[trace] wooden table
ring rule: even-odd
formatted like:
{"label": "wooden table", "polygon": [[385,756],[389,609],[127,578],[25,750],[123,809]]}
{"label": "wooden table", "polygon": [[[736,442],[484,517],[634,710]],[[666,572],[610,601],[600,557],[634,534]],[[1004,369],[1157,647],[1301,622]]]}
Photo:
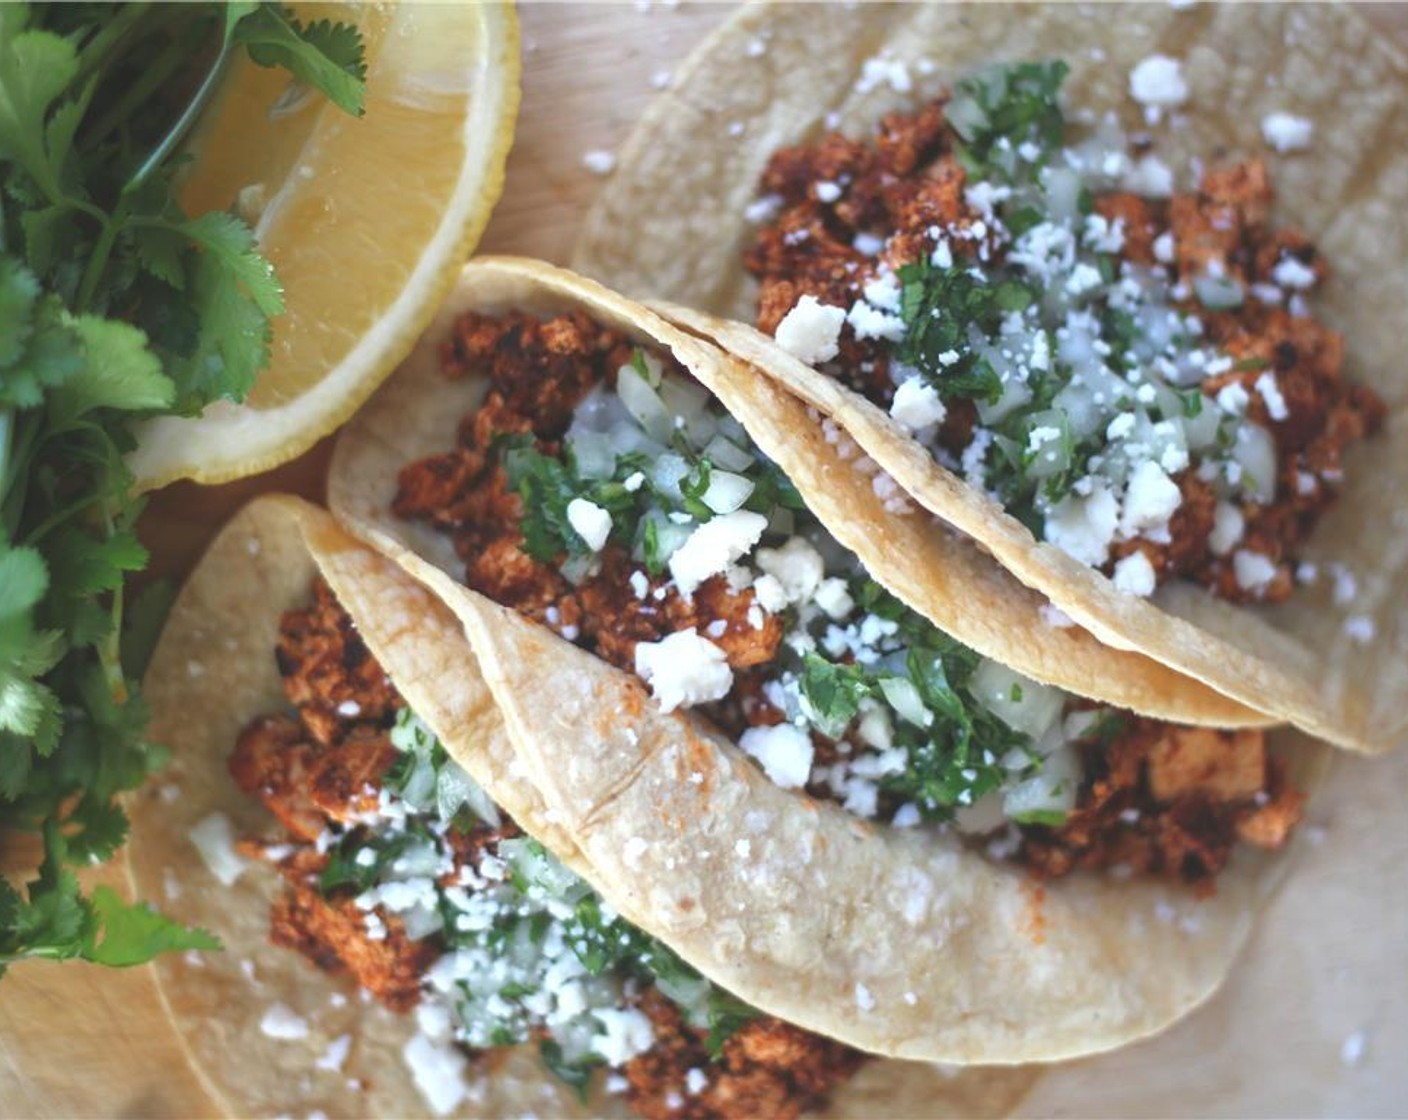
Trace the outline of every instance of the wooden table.
{"label": "wooden table", "polygon": [[[616,149],[641,111],[685,54],[728,14],[728,4],[528,4],[522,7],[524,100],[504,196],[483,239],[484,251],[513,252],[565,263],[587,205],[600,181],[581,161],[586,151]],[[0,1117],[153,1116],[208,1116],[213,1108],[181,1055],[180,1045],[160,1011],[156,990],[145,969],[116,973],[76,963],[18,965],[0,984]],[[298,460],[263,476],[211,489],[179,483],[153,496],[140,529],[153,554],[153,573],[178,577],[188,572],[219,526],[252,495],[281,489],[321,500],[331,440],[325,440]],[[1400,43],[1408,44],[1408,7],[1365,5],[1365,14]],[[22,865],[28,852],[9,852],[0,868]],[[107,868],[94,881],[115,881],[118,869]]]}

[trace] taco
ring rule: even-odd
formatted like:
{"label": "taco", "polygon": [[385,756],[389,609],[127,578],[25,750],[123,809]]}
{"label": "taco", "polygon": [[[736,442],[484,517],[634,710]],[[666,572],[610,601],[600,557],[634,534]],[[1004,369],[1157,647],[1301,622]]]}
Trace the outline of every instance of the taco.
{"label": "taco", "polygon": [[388,560],[348,539],[322,510],[275,497],[250,504],[222,533],[187,584],[167,626],[147,680],[156,733],[173,748],[170,769],[134,805],[130,861],[140,892],[220,935],[225,952],[163,959],[156,968],[163,999],[204,1086],[230,1115],[520,1115],[719,1116],[825,1114],[994,1115],[1010,1109],[1035,1074],[1021,1071],[942,1073],[928,1066],[882,1061],[764,1015],[710,983],[591,889],[596,875],[521,772],[455,617]]}
{"label": "taco", "polygon": [[1072,696],[965,646],[910,604],[927,602],[1020,654],[1013,605],[928,568],[921,517],[846,458],[841,433],[810,439],[804,407],[717,349],[587,280],[534,262],[485,258],[466,267],[458,290],[409,359],[346,431],[335,451],[328,492],[335,515],[433,589],[459,615],[534,786],[616,904],[717,983],[770,1013],[876,1053],[954,1063],[1046,1061],[1109,1048],[1157,1030],[1204,1000],[1224,976],[1267,892],[1324,750],[1298,735],[1165,724]]}
{"label": "taco", "polygon": [[1405,178],[1404,64],[1345,6],[962,6],[835,11],[824,21],[788,5],[748,8],[707,44],[632,137],[578,247],[577,266],[615,286],[755,322],[759,328],[677,309],[676,319],[753,363],[840,427],[917,502],[972,539],[1067,618],[1116,648],[1139,651],[1271,716],[1350,749],[1376,753],[1404,741],[1405,534],[1391,480],[1408,466],[1397,344],[1408,233],[1396,210]]}

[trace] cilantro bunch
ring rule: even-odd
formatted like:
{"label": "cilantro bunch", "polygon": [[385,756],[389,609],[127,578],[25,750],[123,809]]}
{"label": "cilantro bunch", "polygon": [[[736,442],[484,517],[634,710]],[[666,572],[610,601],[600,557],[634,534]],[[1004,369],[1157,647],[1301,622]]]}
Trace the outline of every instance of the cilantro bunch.
{"label": "cilantro bunch", "polygon": [[73,869],[112,857],[125,840],[129,824],[116,798],[161,765],[163,753],[146,739],[147,714],[137,684],[169,594],[151,593],[129,613],[123,582],[149,558],[133,530],[140,510],[123,456],[135,446],[135,422],[159,413],[195,414],[215,399],[241,400],[268,361],[272,319],[283,310],[282,292],[248,225],[231,213],[185,214],[173,189],[183,142],[239,50],[261,65],[282,67],[350,112],[361,114],[365,67],[356,28],[326,21],[305,27],[277,5],[248,3],[171,5],[85,3],[58,5],[0,4],[0,561],[0,832],[38,833],[45,849],[42,867],[23,892],[0,879],[0,972],[20,958],[81,958],[111,965],[137,964],[164,950],[216,947],[209,934],[185,929],[103,888],[85,897]]}

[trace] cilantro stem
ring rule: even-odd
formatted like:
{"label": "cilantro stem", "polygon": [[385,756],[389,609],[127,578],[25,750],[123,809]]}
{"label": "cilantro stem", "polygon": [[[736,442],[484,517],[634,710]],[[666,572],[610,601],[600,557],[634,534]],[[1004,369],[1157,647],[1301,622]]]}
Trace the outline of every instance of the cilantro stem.
{"label": "cilantro stem", "polygon": [[216,57],[201,85],[183,112],[157,146],[123,187],[122,194],[127,197],[139,190],[157,169],[161,167],[190,130],[214,93],[233,53],[233,38],[228,27]]}
{"label": "cilantro stem", "polygon": [[109,62],[113,51],[133,28],[144,17],[151,6],[146,0],[141,2],[126,4],[120,13],[105,23],[79,52],[79,71],[73,85],[81,85],[83,80]]}
{"label": "cilantro stem", "polygon": [[112,215],[104,218],[102,231],[85,268],[75,300],[75,311],[80,314],[87,311],[94,292],[106,268],[108,260],[125,220],[127,207],[125,199],[120,202]]}
{"label": "cilantro stem", "polygon": [[113,131],[131,120],[138,108],[154,94],[160,91],[177,71],[189,61],[191,44],[183,39],[176,39],[163,53],[160,58],[144,70],[139,78],[129,86],[85,132],[84,141],[88,144],[99,144]]}

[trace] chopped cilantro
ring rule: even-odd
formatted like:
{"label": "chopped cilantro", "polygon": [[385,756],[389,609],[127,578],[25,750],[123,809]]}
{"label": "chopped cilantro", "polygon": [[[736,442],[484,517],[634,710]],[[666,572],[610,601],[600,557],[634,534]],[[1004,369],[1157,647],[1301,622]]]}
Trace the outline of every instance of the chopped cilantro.
{"label": "chopped cilantro", "polygon": [[965,168],[973,178],[995,178],[995,152],[1003,143],[1009,151],[1026,142],[1037,143],[1047,155],[1062,146],[1065,124],[1058,94],[1070,67],[1062,60],[1051,60],[1013,64],[998,64],[986,68],[958,82],[948,108],[948,121],[964,142],[959,154]]}

